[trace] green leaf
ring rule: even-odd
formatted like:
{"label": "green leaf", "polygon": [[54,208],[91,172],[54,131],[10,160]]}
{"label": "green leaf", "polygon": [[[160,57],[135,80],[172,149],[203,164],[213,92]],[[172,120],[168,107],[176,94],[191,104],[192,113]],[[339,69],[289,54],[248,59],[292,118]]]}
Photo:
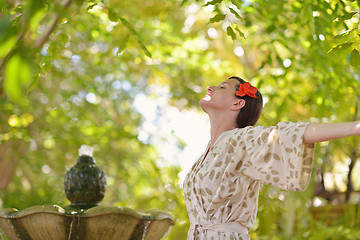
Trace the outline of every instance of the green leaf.
{"label": "green leaf", "polygon": [[232,28],[230,27],[232,26],[228,26],[226,29],[227,31],[227,35],[231,37],[233,41],[234,40],[236,39],[236,35]]}
{"label": "green leaf", "polygon": [[235,5],[238,9],[241,9],[241,1],[239,0],[231,0],[231,3]]}
{"label": "green leaf", "polygon": [[125,48],[129,39],[129,34],[126,35],[126,36],[122,38],[118,47],[119,47],[119,48],[118,52],[122,52]]}
{"label": "green leaf", "polygon": [[108,18],[113,22],[117,22],[119,18],[118,17],[115,12],[111,9],[108,8]]}
{"label": "green leaf", "polygon": [[357,36],[357,29],[354,28],[343,32],[333,37],[334,41],[336,41],[336,43],[340,43],[341,44],[350,41],[354,40]]}
{"label": "green leaf", "polygon": [[221,21],[225,19],[226,15],[221,13],[219,13],[214,16],[215,17],[210,18],[209,22],[212,23]]}
{"label": "green leaf", "polygon": [[84,0],[75,0],[76,5],[79,7],[81,7],[84,2]]}
{"label": "green leaf", "polygon": [[239,29],[236,25],[235,29],[239,34],[239,35],[245,39],[246,39],[245,34],[240,30]]}
{"label": "green leaf", "polygon": [[151,54],[145,46],[140,36],[135,29],[132,23],[131,23],[125,19],[121,17],[119,17],[119,18],[123,24],[127,27],[129,31],[135,35],[138,41],[138,42],[142,48],[145,52],[146,56],[150,57],[151,59],[152,55]]}
{"label": "green leaf", "polygon": [[94,2],[96,3],[92,3],[88,5],[87,10],[89,11],[90,10],[98,4],[98,2]]}
{"label": "green leaf", "polygon": [[302,6],[301,14],[302,18],[301,16],[300,20],[302,24],[307,24],[305,23],[311,22],[312,17],[313,19],[312,13],[312,9],[310,4],[305,3],[303,7]]}
{"label": "green leaf", "polygon": [[29,22],[30,24],[30,29],[34,32],[36,32],[39,26],[41,21],[45,16],[47,12],[47,9],[45,8],[43,8],[41,9],[34,14],[31,18]]}
{"label": "green leaf", "polygon": [[8,35],[6,39],[1,39],[0,42],[0,58],[3,58],[12,50],[16,43],[16,35]]}
{"label": "green leaf", "polygon": [[346,20],[350,19],[356,14],[358,13],[356,12],[351,12],[349,13],[348,13],[337,18],[336,20],[340,22],[342,22]]}
{"label": "green leaf", "polygon": [[360,68],[360,54],[358,50],[354,49],[353,50],[351,53],[350,58],[350,64],[354,67],[358,69]]}
{"label": "green leaf", "polygon": [[27,9],[27,14],[24,14],[25,17],[29,19],[26,20],[28,21],[40,10],[46,7],[46,3],[45,0],[33,0],[28,2],[29,5]]}
{"label": "green leaf", "polygon": [[328,51],[328,53],[333,52],[341,52],[349,49],[354,43],[355,42],[347,42],[349,43],[340,44],[335,47],[334,47]]}
{"label": "green leaf", "polygon": [[5,16],[0,22],[0,58],[4,58],[13,48],[15,45],[17,41],[16,28],[12,25],[12,21],[10,21],[10,17],[9,16]]}
{"label": "green leaf", "polygon": [[64,45],[69,41],[69,38],[67,34],[63,33],[62,33],[58,35],[58,37],[61,43]]}
{"label": "green leaf", "polygon": [[181,6],[184,6],[187,2],[189,0],[182,0]]}
{"label": "green leaf", "polygon": [[214,1],[210,1],[203,5],[203,7],[205,7],[211,5],[215,5],[220,3],[224,0],[212,0]]}
{"label": "green leaf", "polygon": [[4,88],[6,92],[13,101],[19,103],[19,104],[23,103],[23,89],[29,86],[34,76],[33,67],[34,64],[29,59],[19,53],[15,53],[8,62],[5,69],[5,77]]}
{"label": "green leaf", "polygon": [[148,50],[140,39],[138,39],[138,41],[140,45],[145,52],[146,56],[147,56],[151,58],[152,58],[152,55],[149,50]]}
{"label": "green leaf", "polygon": [[131,23],[125,19],[121,17],[119,17],[119,18],[123,24],[125,26],[129,29],[127,30],[130,30],[130,32],[137,36],[139,36],[132,23]]}
{"label": "green leaf", "polygon": [[241,20],[243,20],[243,19],[233,8],[229,7],[230,12],[234,14],[236,17],[237,18]]}
{"label": "green leaf", "polygon": [[8,5],[7,1],[0,1],[0,10],[3,14],[8,12]]}
{"label": "green leaf", "polygon": [[33,78],[33,79],[27,90],[27,92],[29,92],[36,88],[38,85],[40,81],[40,76],[42,75],[38,74]]}

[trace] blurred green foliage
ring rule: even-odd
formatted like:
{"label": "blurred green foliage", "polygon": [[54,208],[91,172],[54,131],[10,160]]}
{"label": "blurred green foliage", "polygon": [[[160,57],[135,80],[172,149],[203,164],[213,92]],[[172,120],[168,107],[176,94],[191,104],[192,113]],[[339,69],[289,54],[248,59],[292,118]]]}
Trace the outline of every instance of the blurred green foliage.
{"label": "blurred green foliage", "polygon": [[[189,225],[179,177],[180,167],[160,158],[156,148],[148,142],[139,140],[138,135],[144,119],[134,106],[134,100],[139,93],[157,98],[153,87],[158,86],[168,91],[170,104],[180,109],[195,108],[207,85],[217,84],[232,75],[242,76],[260,89],[266,102],[260,124],[269,125],[282,121],[311,121],[315,122],[348,121],[359,119],[360,91],[360,55],[359,1],[336,0],[332,1],[225,0],[201,1],[133,0],[129,1],[111,0],[94,1],[73,0],[61,1],[35,0],[25,1],[1,0],[0,5],[0,187],[0,208],[13,207],[21,209],[34,205],[49,204],[67,205],[62,185],[65,173],[76,161],[78,148],[83,144],[94,146],[98,166],[103,168],[109,178],[104,204],[127,206],[140,211],[156,208],[171,212],[177,222],[168,239],[185,239]],[[253,239],[304,239],[357,239],[360,211],[350,210],[329,228],[327,221],[314,220],[309,210],[315,183],[303,193],[286,192],[266,186],[261,193],[257,221],[251,234]],[[356,138],[349,138],[316,146],[315,168],[323,173],[338,174],[339,166],[345,166],[341,180],[327,190],[360,190],[359,166],[356,162],[360,155]]]}

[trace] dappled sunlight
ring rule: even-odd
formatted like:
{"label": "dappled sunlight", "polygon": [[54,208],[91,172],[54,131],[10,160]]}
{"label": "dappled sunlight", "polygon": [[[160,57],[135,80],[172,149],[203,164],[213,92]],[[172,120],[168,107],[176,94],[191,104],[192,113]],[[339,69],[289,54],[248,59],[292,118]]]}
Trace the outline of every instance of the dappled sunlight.
{"label": "dappled sunlight", "polygon": [[209,140],[209,125],[207,117],[204,113],[200,113],[196,110],[180,110],[167,104],[167,97],[163,96],[163,101],[158,91],[158,98],[154,99],[140,94],[135,99],[134,106],[142,115],[145,118],[140,130],[138,137],[141,141],[155,145],[158,150],[163,163],[162,164],[169,164],[180,165],[183,171],[179,174],[181,184],[185,175],[196,159],[196,156],[200,156],[204,150]]}

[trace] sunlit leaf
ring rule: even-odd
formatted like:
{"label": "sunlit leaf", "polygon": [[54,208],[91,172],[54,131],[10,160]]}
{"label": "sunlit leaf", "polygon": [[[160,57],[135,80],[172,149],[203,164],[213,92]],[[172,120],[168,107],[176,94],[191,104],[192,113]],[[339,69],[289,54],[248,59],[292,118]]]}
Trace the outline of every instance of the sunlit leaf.
{"label": "sunlit leaf", "polygon": [[0,41],[0,58],[3,58],[12,50],[16,43],[16,36],[14,35],[10,36],[6,36],[8,37],[6,39],[2,39],[2,41]]}
{"label": "sunlit leaf", "polygon": [[345,43],[350,41],[352,42],[356,41],[357,35],[357,29],[353,28],[355,29],[350,29],[339,34],[334,36],[334,41],[340,44]]}
{"label": "sunlit leaf", "polygon": [[80,7],[83,3],[85,0],[75,0],[75,4]]}
{"label": "sunlit leaf", "polygon": [[353,46],[354,42],[347,42],[349,43],[340,44],[335,47],[334,47],[328,51],[328,53],[332,52],[336,52],[345,51],[349,49],[349,48]]}
{"label": "sunlit leaf", "polygon": [[210,18],[209,22],[212,23],[218,22],[224,20],[226,16],[225,14],[221,13],[217,13],[214,17]]}
{"label": "sunlit leaf", "polygon": [[236,12],[233,8],[229,7],[230,12],[234,14],[236,17],[237,18],[240,20],[244,20],[243,19],[237,12],[237,10]]}
{"label": "sunlit leaf", "polygon": [[43,19],[47,12],[47,9],[45,8],[38,10],[31,18],[30,21],[30,29],[34,32],[36,32],[42,19]]}
{"label": "sunlit leaf", "polygon": [[29,86],[34,76],[33,65],[29,59],[18,53],[15,53],[8,62],[5,69],[5,78],[4,89],[11,99],[20,104],[24,101],[23,91],[25,87]]}
{"label": "sunlit leaf", "polygon": [[241,9],[241,0],[231,0],[231,3],[235,5],[238,9]]}
{"label": "sunlit leaf", "polygon": [[128,34],[124,36],[121,40],[118,47],[119,48],[118,52],[122,52],[125,48],[129,39],[129,35]]}
{"label": "sunlit leaf", "polygon": [[90,3],[87,8],[88,12],[90,10],[98,4],[97,2],[93,3]]}
{"label": "sunlit leaf", "polygon": [[336,19],[337,21],[342,22],[346,20],[351,19],[354,15],[358,13],[359,12],[350,12],[346,14],[341,16]]}
{"label": "sunlit leaf", "polygon": [[125,18],[119,17],[119,18],[123,24],[124,25],[128,28],[129,31],[130,29],[130,32],[137,36],[139,36],[139,35],[135,29],[132,23],[131,23],[127,20]]}
{"label": "sunlit leaf", "polygon": [[116,14],[112,9],[107,9],[108,11],[108,16],[111,21],[116,22],[117,22],[119,18]]}
{"label": "sunlit leaf", "polygon": [[69,40],[69,38],[67,34],[63,33],[62,33],[58,35],[58,38],[63,45],[65,45]]}
{"label": "sunlit leaf", "polygon": [[236,26],[235,29],[239,34],[239,35],[245,39],[246,38],[244,33]]}
{"label": "sunlit leaf", "polygon": [[150,52],[139,38],[138,41],[140,45],[145,52],[146,56],[150,57],[151,58],[152,58],[152,54]]}
{"label": "sunlit leaf", "polygon": [[358,69],[360,68],[360,54],[358,50],[354,49],[351,53],[350,58],[350,64],[354,67]]}
{"label": "sunlit leaf", "polygon": [[40,81],[40,74],[36,74],[33,78],[31,83],[30,84],[27,89],[27,92],[29,92],[33,90],[37,87],[38,87],[38,85]]}
{"label": "sunlit leaf", "polygon": [[233,41],[234,40],[236,39],[236,35],[231,26],[229,26],[226,28],[227,34],[227,35],[231,37]]}
{"label": "sunlit leaf", "polygon": [[0,20],[0,58],[2,58],[6,56],[12,49],[15,46],[17,37],[16,36],[16,28],[13,26],[9,16],[7,16]]}
{"label": "sunlit leaf", "polygon": [[301,17],[300,19],[303,24],[310,22],[313,17],[312,14],[312,9],[310,4],[305,3],[303,7],[302,8],[301,13]]}
{"label": "sunlit leaf", "polygon": [[1,12],[6,13],[7,13],[8,9],[8,5],[7,1],[1,1],[0,4],[0,8]]}
{"label": "sunlit leaf", "polygon": [[131,23],[125,19],[121,17],[119,17],[119,18],[124,25],[129,29],[132,34],[134,34],[138,41],[138,42],[143,50],[145,51],[146,56],[150,57],[151,58],[152,56],[148,49],[146,47],[137,31],[135,29],[132,23]]}
{"label": "sunlit leaf", "polygon": [[24,15],[27,19],[31,21],[32,18],[36,15],[39,10],[43,9],[46,5],[46,1],[44,0],[31,0],[26,4],[30,4],[29,5],[27,9],[27,14]]}
{"label": "sunlit leaf", "polygon": [[205,7],[211,5],[215,5],[220,3],[224,0],[213,0],[211,1],[210,1],[203,5],[203,7]]}

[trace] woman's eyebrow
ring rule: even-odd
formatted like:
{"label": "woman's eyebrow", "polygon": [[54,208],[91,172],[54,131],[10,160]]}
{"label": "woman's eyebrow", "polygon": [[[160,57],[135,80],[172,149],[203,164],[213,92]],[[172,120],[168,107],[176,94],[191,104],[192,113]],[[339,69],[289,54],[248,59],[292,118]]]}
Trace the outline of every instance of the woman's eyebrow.
{"label": "woman's eyebrow", "polygon": [[223,82],[219,85],[226,84],[230,84],[227,82]]}

